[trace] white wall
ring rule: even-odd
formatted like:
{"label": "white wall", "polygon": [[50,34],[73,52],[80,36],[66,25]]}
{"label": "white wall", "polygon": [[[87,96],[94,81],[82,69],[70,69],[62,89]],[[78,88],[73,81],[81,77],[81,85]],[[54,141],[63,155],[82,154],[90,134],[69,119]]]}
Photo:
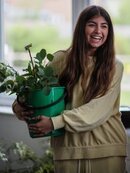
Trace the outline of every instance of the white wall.
{"label": "white wall", "polygon": [[[9,114],[0,112],[0,142],[4,140],[6,144],[11,144],[11,143],[23,141],[23,143],[24,143],[33,149],[38,155],[42,155],[44,151],[48,146],[47,145],[48,138],[47,137],[37,138],[31,138],[29,135],[28,129],[26,123],[17,119],[14,114],[9,113]],[[8,109],[7,107],[6,109]]]}

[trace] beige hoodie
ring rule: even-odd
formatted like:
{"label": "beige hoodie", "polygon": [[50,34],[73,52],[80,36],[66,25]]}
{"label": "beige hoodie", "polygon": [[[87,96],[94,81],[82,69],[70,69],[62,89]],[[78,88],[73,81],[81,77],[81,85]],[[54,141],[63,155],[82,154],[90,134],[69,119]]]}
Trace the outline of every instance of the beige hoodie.
{"label": "beige hoodie", "polygon": [[[111,86],[108,92],[103,96],[99,98],[92,99],[89,103],[83,105],[81,82],[80,78],[79,81],[75,87],[73,93],[73,97],[71,105],[69,109],[62,112],[61,115],[52,118],[53,126],[54,124],[54,129],[58,129],[64,127],[65,129],[65,134],[61,136],[51,138],[51,145],[54,151],[54,160],[75,159],[84,159],[84,158],[88,159],[104,157],[115,156],[126,156],[126,135],[124,127],[121,120],[121,113],[119,112],[120,96],[120,87],[122,76],[123,71],[123,67],[122,63],[116,60],[116,72],[113,79]],[[66,53],[65,51],[60,51],[55,54],[54,61],[52,65],[59,75],[63,69],[65,65]],[[90,69],[93,68],[94,63],[92,58],[90,58]]]}

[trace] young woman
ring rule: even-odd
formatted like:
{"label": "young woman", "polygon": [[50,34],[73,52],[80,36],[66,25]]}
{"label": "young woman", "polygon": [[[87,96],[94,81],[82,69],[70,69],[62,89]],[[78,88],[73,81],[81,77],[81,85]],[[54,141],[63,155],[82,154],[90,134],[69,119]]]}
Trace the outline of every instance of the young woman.
{"label": "young woman", "polygon": [[[51,118],[46,117],[43,115],[39,117],[39,122],[33,125],[30,125],[30,129],[36,131],[40,134],[48,133],[50,130],[57,129],[64,127],[65,131],[65,134],[60,136],[51,138],[51,144],[54,154],[55,173],[125,173],[126,143],[126,135],[124,127],[121,120],[121,114],[119,110],[120,102],[120,88],[123,70],[123,65],[115,58],[114,39],[113,25],[110,17],[107,11],[103,8],[99,6],[89,6],[81,12],[75,28],[71,47],[65,51],[59,51],[54,54],[55,56],[54,60],[51,65],[59,76],[59,82],[67,88],[67,97],[66,110],[62,112],[59,116]],[[29,116],[32,112],[28,111],[24,111],[16,101],[13,105],[13,110],[20,119],[24,119],[25,116]]]}

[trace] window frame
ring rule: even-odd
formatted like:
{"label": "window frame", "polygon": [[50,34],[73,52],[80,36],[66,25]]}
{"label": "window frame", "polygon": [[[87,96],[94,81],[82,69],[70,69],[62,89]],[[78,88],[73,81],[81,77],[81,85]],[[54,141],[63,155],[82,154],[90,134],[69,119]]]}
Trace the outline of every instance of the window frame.
{"label": "window frame", "polygon": [[72,30],[73,30],[78,17],[80,13],[84,8],[85,6],[90,5],[91,1],[92,0],[79,0],[81,1],[77,0],[72,0]]}

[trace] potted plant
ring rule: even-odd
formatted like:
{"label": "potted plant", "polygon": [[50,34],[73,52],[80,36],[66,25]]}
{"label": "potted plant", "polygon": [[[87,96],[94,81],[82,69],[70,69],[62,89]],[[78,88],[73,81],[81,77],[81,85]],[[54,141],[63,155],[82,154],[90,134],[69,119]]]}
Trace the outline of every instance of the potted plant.
{"label": "potted plant", "polygon": [[[23,106],[29,109],[33,109],[35,111],[34,112],[33,116],[28,119],[27,123],[36,123],[37,121],[36,117],[39,115],[43,115],[53,117],[51,116],[56,116],[62,112],[60,111],[63,111],[65,107],[64,99],[65,93],[65,88],[59,84],[58,80],[58,76],[55,73],[52,67],[48,65],[48,61],[51,62],[54,58],[52,54],[48,53],[47,53],[45,49],[41,49],[36,55],[35,57],[32,57],[30,49],[32,46],[32,44],[28,44],[30,45],[25,46],[25,50],[28,51],[30,59],[27,68],[23,69],[23,74],[19,74],[14,68],[1,62],[0,65],[0,93],[5,92],[9,94],[13,94],[15,93],[17,97],[17,101]],[[54,131],[46,135],[46,136],[51,135],[55,136],[59,135],[63,133],[63,129],[59,129],[61,130]],[[30,136],[33,137],[39,137],[38,135],[31,132],[30,131]]]}

